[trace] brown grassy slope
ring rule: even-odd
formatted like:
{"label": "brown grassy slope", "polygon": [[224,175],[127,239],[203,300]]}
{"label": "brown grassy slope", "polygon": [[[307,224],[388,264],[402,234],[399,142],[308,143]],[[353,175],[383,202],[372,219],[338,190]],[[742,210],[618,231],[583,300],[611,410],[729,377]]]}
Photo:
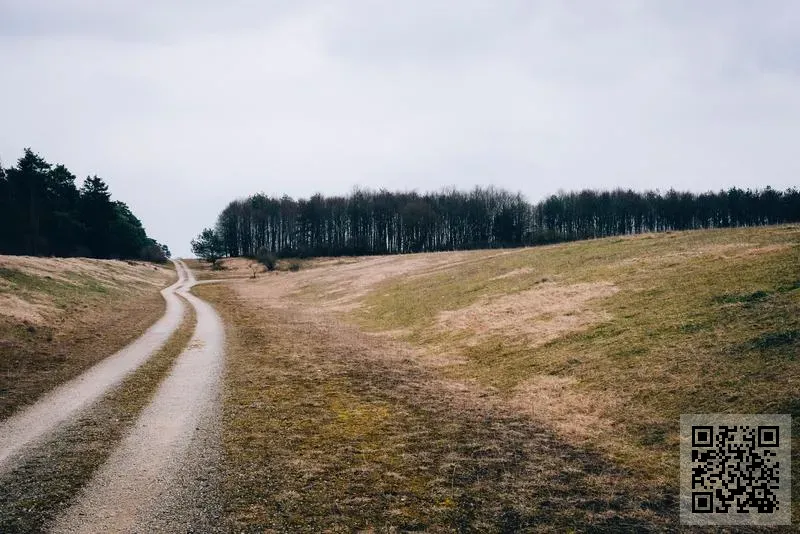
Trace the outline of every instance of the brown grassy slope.
{"label": "brown grassy slope", "polygon": [[148,263],[70,258],[66,259],[0,256],[0,418],[8,416],[18,407],[32,402],[48,390],[75,376],[95,363],[118,350],[136,338],[164,313],[164,301],[158,292],[175,278],[174,270]]}
{"label": "brown grassy slope", "polygon": [[364,333],[319,310],[277,305],[258,297],[253,284],[244,283],[235,289],[218,285],[200,286],[195,292],[216,304],[228,325],[228,355],[223,425],[226,516],[234,531],[400,531],[425,529],[433,532],[468,531],[492,532],[525,529],[560,532],[572,529],[659,529],[672,520],[670,497],[658,488],[635,489],[628,473],[593,453],[567,444],[548,431],[498,404],[482,391],[441,377],[436,371],[419,364],[409,347]]}
{"label": "brown grassy slope", "polygon": [[[585,451],[590,450],[631,471],[628,477],[654,493],[673,498],[677,482],[677,432],[680,413],[791,413],[794,417],[794,479],[798,482],[800,362],[800,226],[788,226],[672,233],[613,238],[518,250],[445,253],[316,261],[299,273],[268,275],[235,285],[241,306],[268,305],[270,313],[294,313],[305,308],[368,330],[386,343],[400,341],[414,353],[407,358],[438,376],[480,390],[508,416],[514,415],[552,431],[559,440]],[[259,324],[259,315],[249,316],[262,331],[252,331],[250,371],[254,378],[235,384],[235,389],[263,399],[269,394],[259,389],[259,358],[282,330]],[[304,347],[309,334],[300,328],[288,342],[290,347]],[[380,364],[379,354],[360,358],[361,369]],[[246,427],[255,413],[243,408],[238,420]],[[324,362],[327,349],[321,348],[317,359]],[[795,483],[795,516],[800,511]],[[278,412],[263,417],[289,417]],[[357,385],[342,386],[348,393]],[[301,429],[295,435],[309,436]]]}
{"label": "brown grassy slope", "polygon": [[[680,413],[791,413],[794,417],[794,471],[800,467],[800,441],[800,226],[689,232],[606,239],[531,249],[460,264],[428,275],[389,281],[375,289],[351,315],[363,326],[374,331],[400,331],[403,338],[441,357],[447,375],[477,381],[498,391],[522,412],[544,422],[574,443],[584,443],[638,470],[646,478],[673,485],[677,482],[677,432]],[[800,511],[795,483],[795,512]]]}

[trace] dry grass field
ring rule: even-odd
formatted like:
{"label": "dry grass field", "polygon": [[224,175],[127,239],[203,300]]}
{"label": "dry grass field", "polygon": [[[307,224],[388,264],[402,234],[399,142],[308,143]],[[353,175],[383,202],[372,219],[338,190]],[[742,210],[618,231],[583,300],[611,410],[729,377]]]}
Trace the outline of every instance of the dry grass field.
{"label": "dry grass field", "polygon": [[[336,531],[512,531],[516,529],[597,531],[670,529],[677,524],[678,420],[681,413],[792,413],[795,478],[798,482],[800,442],[800,226],[788,226],[639,235],[524,249],[308,260],[300,271],[252,274],[249,260],[224,260],[225,271],[212,271],[197,262],[202,278],[227,278],[225,283],[202,285],[194,291],[215,304],[229,327],[223,438],[225,447],[223,496],[231,529],[250,531],[321,530]],[[795,483],[793,516],[798,517],[800,500]]]}
{"label": "dry grass field", "polygon": [[165,303],[158,291],[176,278],[173,268],[156,266],[150,263],[74,258],[35,258],[20,256],[0,256],[0,419],[8,416],[18,407],[32,402],[45,392],[71,378],[134,340],[163,314]]}

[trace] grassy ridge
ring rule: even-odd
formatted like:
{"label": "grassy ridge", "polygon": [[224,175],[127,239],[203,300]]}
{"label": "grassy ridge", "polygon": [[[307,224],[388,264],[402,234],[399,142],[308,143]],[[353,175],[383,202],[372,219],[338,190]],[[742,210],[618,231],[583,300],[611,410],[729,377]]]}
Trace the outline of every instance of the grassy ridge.
{"label": "grassy ridge", "polygon": [[136,339],[164,313],[165,303],[159,292],[175,276],[174,271],[144,263],[75,259],[31,258],[2,256],[0,260],[0,353],[0,419],[9,415],[18,407],[33,402],[43,393],[81,373],[85,369]]}
{"label": "grassy ridge", "polygon": [[[524,397],[525,388],[538,377],[556,377],[568,392],[559,395],[595,405],[598,418],[610,422],[605,431],[585,432],[595,446],[644,471],[643,475],[676,484],[678,418],[681,413],[788,413],[794,416],[794,473],[800,466],[800,401],[800,226],[780,226],[760,228],[685,232],[598,240],[500,253],[478,252],[473,260],[430,274],[391,281],[373,291],[351,317],[368,330],[404,332],[403,338],[432,351],[458,353],[467,359],[446,369],[451,376],[476,379],[512,398]],[[581,283],[613,283],[617,293],[587,302],[586,307],[604,315],[605,320],[537,345],[527,338],[506,331],[476,338],[473,333],[441,327],[440,314],[531,290],[530,299],[542,283],[566,288]],[[547,416],[568,419],[571,404],[564,401],[562,414],[555,408]],[[545,323],[552,318],[534,318]]]}

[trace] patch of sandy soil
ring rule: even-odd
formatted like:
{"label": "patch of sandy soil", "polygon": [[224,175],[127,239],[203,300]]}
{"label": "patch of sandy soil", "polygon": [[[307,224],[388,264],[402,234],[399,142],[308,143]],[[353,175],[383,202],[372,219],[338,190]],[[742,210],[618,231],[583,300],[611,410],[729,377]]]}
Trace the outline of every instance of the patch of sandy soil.
{"label": "patch of sandy soil", "polygon": [[502,334],[511,337],[525,337],[532,346],[541,345],[566,333],[582,329],[607,319],[607,315],[602,311],[589,309],[588,304],[591,300],[607,297],[616,293],[617,289],[612,283],[582,283],[567,285],[544,283],[532,289],[492,299],[483,299],[465,308],[439,313],[438,327],[444,330],[470,333],[469,344],[475,344],[491,334]]}
{"label": "patch of sandy soil", "polygon": [[[373,256],[348,259],[344,262],[328,261],[317,262],[316,267],[294,273],[278,272],[263,274],[256,280],[248,281],[248,290],[256,292],[260,298],[269,299],[277,305],[287,305],[302,298],[304,293],[312,293],[314,305],[334,311],[347,311],[357,306],[361,298],[377,285],[392,278],[414,274],[429,274],[437,269],[448,268],[470,259],[470,252],[440,252],[442,253],[419,254],[403,256]],[[240,265],[239,270],[241,278],[244,271]]]}
{"label": "patch of sandy soil", "polygon": [[197,514],[191,512],[192,507],[189,503],[176,501],[175,496],[186,490],[186,481],[193,478],[203,466],[186,464],[186,459],[202,457],[206,447],[193,448],[194,438],[210,439],[218,425],[219,384],[223,365],[224,326],[212,306],[188,292],[196,280],[188,269],[188,282],[178,291],[195,308],[197,320],[195,332],[186,349],[177,359],[171,372],[161,384],[150,404],[144,409],[135,426],[89,484],[85,487],[77,501],[55,524],[52,532],[186,532]]}
{"label": "patch of sandy soil", "polygon": [[39,299],[26,300],[12,294],[4,294],[0,293],[0,314],[22,323],[41,325],[47,322],[46,318],[58,313],[58,309],[50,303],[44,302]]}
{"label": "patch of sandy soil", "polygon": [[80,410],[99,398],[105,391],[119,383],[131,372],[138,367],[156,351],[162,347],[179,325],[183,316],[183,303],[176,295],[176,291],[186,280],[185,270],[178,268],[179,280],[161,292],[167,304],[165,314],[138,339],[118,352],[101,361],[82,374],[58,387],[31,405],[16,412],[10,417],[0,422],[0,471],[13,465],[28,446],[47,435]]}

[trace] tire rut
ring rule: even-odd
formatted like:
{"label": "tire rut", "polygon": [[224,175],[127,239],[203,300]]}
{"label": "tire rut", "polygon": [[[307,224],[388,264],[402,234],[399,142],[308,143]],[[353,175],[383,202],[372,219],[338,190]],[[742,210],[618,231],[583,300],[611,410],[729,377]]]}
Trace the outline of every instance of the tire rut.
{"label": "tire rut", "polygon": [[54,525],[53,532],[90,532],[185,531],[193,524],[200,522],[206,531],[211,529],[208,515],[213,521],[213,478],[219,431],[219,393],[224,351],[224,326],[216,311],[207,303],[188,292],[196,282],[192,273],[182,262],[177,262],[187,273],[188,281],[179,291],[195,310],[197,321],[195,331],[187,347],[181,354],[130,432],[81,493],[76,502]]}
{"label": "tire rut", "polygon": [[184,263],[174,261],[179,278],[175,283],[161,291],[166,303],[166,310],[163,316],[135,341],[116,353],[98,363],[79,376],[59,386],[28,407],[22,408],[5,420],[0,422],[0,474],[10,471],[23,460],[26,452],[69,421],[111,389],[121,383],[123,379],[140,366],[165,345],[180,325],[184,315],[184,304],[177,294],[193,277]]}

